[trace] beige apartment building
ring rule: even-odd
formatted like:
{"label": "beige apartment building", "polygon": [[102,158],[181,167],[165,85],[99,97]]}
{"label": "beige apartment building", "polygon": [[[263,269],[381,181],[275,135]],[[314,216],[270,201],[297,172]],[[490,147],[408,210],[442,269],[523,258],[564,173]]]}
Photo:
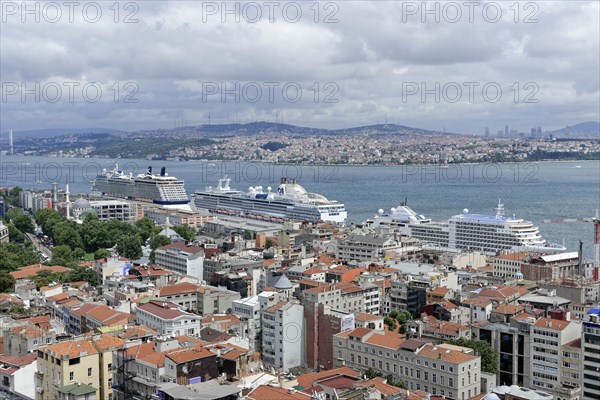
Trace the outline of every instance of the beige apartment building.
{"label": "beige apartment building", "polygon": [[334,367],[346,366],[361,372],[369,368],[381,372],[385,375],[392,374],[394,378],[404,381],[410,391],[423,391],[452,400],[467,400],[481,393],[481,358],[473,353],[473,349],[444,344],[436,345],[421,339],[406,339],[398,332],[381,331],[365,328],[358,328],[353,330],[339,333],[333,337]]}
{"label": "beige apartment building", "polygon": [[36,400],[58,400],[61,390],[68,386],[79,383],[83,385],[88,385],[96,389],[96,399],[113,400],[112,384],[113,380],[112,373],[113,351],[124,346],[125,341],[119,338],[108,335],[99,335],[95,336],[87,336],[46,346],[38,349],[37,367],[38,371],[35,376],[36,394]]}

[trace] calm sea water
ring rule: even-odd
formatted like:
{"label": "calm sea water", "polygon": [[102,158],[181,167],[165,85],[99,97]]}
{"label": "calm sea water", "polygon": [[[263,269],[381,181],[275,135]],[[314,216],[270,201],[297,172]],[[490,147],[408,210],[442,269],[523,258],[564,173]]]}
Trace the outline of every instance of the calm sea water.
{"label": "calm sea water", "polygon": [[168,174],[183,179],[188,193],[210,186],[216,186],[219,178],[226,175],[231,179],[231,187],[245,191],[249,186],[277,187],[282,176],[294,178],[308,190],[345,203],[349,214],[348,223],[359,223],[375,214],[379,208],[388,210],[407,198],[409,206],[419,213],[437,220],[444,220],[466,208],[474,213],[493,214],[499,199],[504,203],[506,213],[530,220],[539,226],[545,239],[555,242],[565,242],[569,250],[576,250],[580,239],[584,241],[585,254],[593,255],[593,228],[591,223],[544,224],[542,220],[548,218],[569,218],[592,217],[600,206],[600,161],[578,162],[550,162],[507,164],[471,164],[451,165],[446,169],[435,166],[289,166],[241,162],[161,161],[9,156],[2,156],[0,160],[0,187],[20,186],[27,188],[51,189],[51,183],[56,181],[63,187],[68,174],[72,193],[89,193],[95,175],[104,168],[111,168],[117,160],[124,171],[136,174],[145,172],[148,166],[152,166],[155,174],[164,166]]}

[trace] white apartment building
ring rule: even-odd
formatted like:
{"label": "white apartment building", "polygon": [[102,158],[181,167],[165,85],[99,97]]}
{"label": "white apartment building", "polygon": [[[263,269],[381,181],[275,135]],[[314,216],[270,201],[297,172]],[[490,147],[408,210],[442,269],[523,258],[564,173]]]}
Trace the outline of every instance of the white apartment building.
{"label": "white apartment building", "polygon": [[317,287],[305,290],[303,293],[305,301],[321,304],[328,306],[333,310],[341,311],[347,313],[367,313],[379,316],[381,307],[381,293],[378,286],[367,282],[360,285],[351,283],[322,284]]}
{"label": "white apartment building", "polygon": [[334,367],[346,366],[358,370],[364,370],[370,368],[386,375],[391,374],[396,379],[402,380],[412,392],[420,390],[439,396],[444,396],[448,399],[465,400],[480,394],[481,368],[481,358],[473,353],[472,349],[450,345],[436,345],[420,339],[406,339],[396,332],[380,331],[364,328],[359,328],[337,334],[333,338]]}
{"label": "white apartment building", "polygon": [[183,311],[179,306],[173,303],[154,300],[144,304],[138,305],[136,311],[136,322],[147,326],[157,331],[159,335],[174,336],[186,335],[189,336],[199,336],[201,316]]}
{"label": "white apartment building", "polygon": [[183,275],[187,275],[196,278],[201,281],[204,279],[204,249],[198,246],[178,242],[160,247],[155,250],[155,256],[156,264],[166,269]]}
{"label": "white apartment building", "polygon": [[557,395],[562,386],[562,381],[561,377],[563,373],[564,367],[561,361],[563,346],[576,339],[581,338],[582,328],[581,324],[573,321],[545,318],[540,318],[533,326],[531,332],[531,382],[532,388],[539,388]]}
{"label": "white apartment building", "polygon": [[305,357],[304,356],[304,306],[291,302],[281,301],[262,311],[262,346],[263,362],[266,366],[287,371],[291,368],[303,365]]}

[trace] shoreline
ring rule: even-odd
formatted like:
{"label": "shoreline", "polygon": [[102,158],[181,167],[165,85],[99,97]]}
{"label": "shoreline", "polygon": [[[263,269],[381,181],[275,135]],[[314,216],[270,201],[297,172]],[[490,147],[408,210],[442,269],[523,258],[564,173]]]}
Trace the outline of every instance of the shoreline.
{"label": "shoreline", "polygon": [[[349,163],[285,163],[255,160],[213,160],[199,159],[177,160],[153,159],[150,160],[137,158],[101,157],[62,156],[42,155],[34,155],[17,154],[13,155],[4,155],[0,156],[0,163],[8,161],[6,158],[20,157],[29,158],[44,157],[54,159],[104,160],[144,161],[147,162],[170,162],[185,163],[189,162],[207,164],[219,164],[227,163],[232,164],[236,163],[257,164],[265,164],[277,166],[323,167],[395,167],[418,166],[436,166],[441,167],[445,164],[434,163],[407,163],[389,164],[383,163],[371,164]],[[600,158],[596,159],[570,159],[566,160],[560,159],[549,159],[530,161],[525,160],[513,161],[480,161],[449,163],[445,165],[449,168],[453,166],[470,165],[497,164],[501,165],[510,164],[560,163],[593,163],[600,162]]]}

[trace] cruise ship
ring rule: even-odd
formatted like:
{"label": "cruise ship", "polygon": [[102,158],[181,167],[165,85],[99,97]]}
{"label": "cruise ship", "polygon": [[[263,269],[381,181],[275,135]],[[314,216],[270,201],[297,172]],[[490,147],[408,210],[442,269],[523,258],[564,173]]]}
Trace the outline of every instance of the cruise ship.
{"label": "cruise ship", "polygon": [[213,213],[235,215],[250,218],[276,222],[281,222],[289,220],[314,222],[319,221],[328,221],[343,224],[348,216],[344,205],[334,200],[329,200],[322,195],[308,192],[293,179],[281,178],[279,187],[274,191],[270,186],[265,193],[262,186],[250,187],[246,193],[230,188],[230,179],[226,177],[219,180],[217,188],[209,187],[202,191],[198,191],[193,194],[194,204],[198,210],[205,210]]}
{"label": "cruise ship", "polygon": [[121,171],[117,163],[111,170],[103,169],[102,173],[98,174],[92,186],[92,193],[107,196],[154,203],[165,207],[189,209],[189,198],[185,190],[184,181],[168,175],[165,168],[161,168],[160,174],[156,175],[152,173],[152,167],[148,167],[147,173],[135,176],[131,173],[127,174]]}
{"label": "cruise ship", "polygon": [[452,216],[447,222],[435,222],[423,215],[419,215],[409,208],[406,201],[396,208],[392,208],[388,214],[380,209],[378,214],[364,222],[365,226],[390,229],[403,235],[416,238],[430,245],[451,250],[465,250],[480,251],[486,254],[494,255],[502,251],[511,250],[532,251],[546,253],[555,253],[565,251],[565,247],[560,245],[547,242],[540,234],[538,227],[531,222],[515,217],[508,217],[504,215],[504,205],[499,201],[495,215],[472,214],[465,208],[461,214]]}

